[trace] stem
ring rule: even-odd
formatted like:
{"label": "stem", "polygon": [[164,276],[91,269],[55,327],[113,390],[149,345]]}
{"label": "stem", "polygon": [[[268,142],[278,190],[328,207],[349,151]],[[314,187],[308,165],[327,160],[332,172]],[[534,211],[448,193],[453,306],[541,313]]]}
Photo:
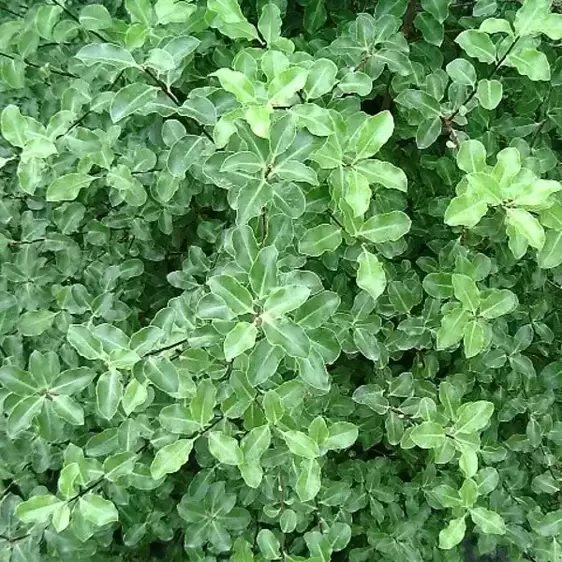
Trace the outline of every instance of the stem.
{"label": "stem", "polygon": [[[510,46],[505,53],[492,70],[487,79],[489,80],[493,78],[503,63],[515,47],[519,40],[519,37],[517,37]],[[461,107],[469,103],[475,96],[477,92],[476,87],[469,95],[465,100],[454,112],[448,119],[451,123],[459,112]]]}
{"label": "stem", "polygon": [[[67,77],[74,78],[78,78],[78,76],[64,71],[55,67],[50,67],[49,65],[49,69],[52,73]],[[40,69],[44,68],[42,66],[32,62],[22,57],[23,62],[27,65],[34,68]],[[8,58],[12,60],[17,60],[17,57],[4,52],[0,52],[0,56]]]}

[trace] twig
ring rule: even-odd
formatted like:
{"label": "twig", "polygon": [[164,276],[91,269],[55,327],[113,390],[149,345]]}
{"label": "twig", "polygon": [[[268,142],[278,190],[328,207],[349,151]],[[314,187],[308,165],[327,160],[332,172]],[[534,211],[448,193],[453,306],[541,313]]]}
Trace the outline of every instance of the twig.
{"label": "twig", "polygon": [[[512,51],[516,45],[519,39],[518,36],[513,42],[502,57],[495,66],[492,70],[487,79],[489,80],[493,78],[503,63]],[[475,96],[477,92],[476,87],[473,90],[460,106],[458,107],[448,119],[451,123],[460,111],[461,107],[469,103]]]}
{"label": "twig", "polygon": [[184,338],[184,339],[177,342],[176,343],[165,346],[156,350],[153,350],[145,354],[145,358],[147,356],[156,355],[163,352],[174,348],[178,346],[182,345],[187,342],[189,338]]}
{"label": "twig", "polygon": [[0,10],[2,10],[16,17],[21,18],[23,19],[24,15],[22,14],[20,14],[10,9],[3,5],[0,5]]}
{"label": "twig", "polygon": [[[67,77],[74,78],[79,78],[75,75],[49,65],[48,68],[52,73]],[[27,65],[31,67],[39,69],[43,69],[44,67],[28,60],[22,57],[22,61]],[[4,52],[0,52],[0,56],[8,58],[12,60],[18,60],[17,57]]]}

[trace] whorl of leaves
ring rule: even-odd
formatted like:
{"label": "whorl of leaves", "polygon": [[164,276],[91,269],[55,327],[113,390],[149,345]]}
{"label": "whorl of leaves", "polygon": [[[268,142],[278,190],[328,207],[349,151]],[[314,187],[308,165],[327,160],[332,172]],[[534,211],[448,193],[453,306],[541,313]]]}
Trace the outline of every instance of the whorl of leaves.
{"label": "whorl of leaves", "polygon": [[0,0],[0,561],[5,562],[67,561],[324,562],[461,562],[467,541],[482,555],[503,551],[511,562],[560,562],[562,558],[562,321],[562,189],[559,156],[562,149],[562,14],[559,0],[108,0],[102,3],[54,0]]}

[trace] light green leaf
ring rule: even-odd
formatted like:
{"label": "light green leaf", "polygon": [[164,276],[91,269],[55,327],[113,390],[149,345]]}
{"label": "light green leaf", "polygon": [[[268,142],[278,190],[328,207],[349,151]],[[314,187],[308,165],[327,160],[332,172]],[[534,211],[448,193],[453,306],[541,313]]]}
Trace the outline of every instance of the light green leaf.
{"label": "light green leaf", "polygon": [[518,300],[516,295],[512,292],[506,289],[493,289],[488,292],[486,297],[481,300],[479,314],[485,318],[492,319],[512,312],[518,305]]}
{"label": "light green leaf", "polygon": [[337,293],[330,291],[323,291],[308,299],[306,302],[299,307],[295,314],[295,321],[300,325],[306,328],[318,328],[323,324],[333,315],[340,305],[341,299]]}
{"label": "light green leaf", "polygon": [[424,449],[434,449],[440,447],[445,440],[445,432],[442,426],[434,422],[423,422],[420,424],[415,426],[410,433],[410,437],[417,446]]}
{"label": "light green leaf", "polygon": [[322,224],[308,230],[299,241],[299,253],[316,257],[326,252],[333,252],[339,247],[342,242],[342,238],[341,229],[331,224]]}
{"label": "light green leaf", "polygon": [[229,362],[246,351],[253,348],[254,346],[258,331],[256,327],[253,323],[245,322],[239,322],[226,336],[223,347],[226,361]]}
{"label": "light green leaf", "polygon": [[404,212],[400,211],[390,211],[392,212],[375,215],[366,220],[359,231],[360,235],[375,243],[381,243],[391,241],[396,241],[403,237],[411,229],[411,220]]}
{"label": "light green leaf", "polygon": [[503,87],[501,82],[494,79],[490,80],[486,79],[481,79],[478,83],[476,96],[482,107],[488,110],[492,110],[496,108],[501,101],[503,94]]}
{"label": "light green leaf", "polygon": [[267,43],[270,44],[276,41],[281,35],[281,25],[282,27],[281,13],[277,5],[273,3],[268,3],[262,8],[262,12],[258,22],[258,28],[261,34]]}
{"label": "light green leaf", "polygon": [[209,450],[216,459],[223,464],[236,466],[240,464],[244,461],[244,457],[237,440],[219,431],[213,431],[209,433],[208,438]]}
{"label": "light green leaf", "polygon": [[319,463],[314,459],[304,459],[301,463],[298,472],[296,487],[295,488],[301,502],[312,501],[320,491],[321,487],[321,469]]}
{"label": "light green leaf", "polygon": [[262,319],[265,315],[270,318],[281,316],[298,308],[305,303],[310,295],[310,288],[298,285],[286,285],[272,291],[264,303],[263,308]]}
{"label": "light green leaf", "polygon": [[511,227],[519,234],[525,238],[530,245],[538,250],[541,250],[545,242],[545,233],[543,227],[535,217],[529,212],[523,209],[509,208],[506,211],[506,224]]}
{"label": "light green leaf", "polygon": [[213,73],[212,75],[217,76],[223,89],[233,94],[241,104],[254,103],[256,102],[256,96],[254,87],[252,83],[243,73],[226,68],[221,68]]}
{"label": "light green leaf", "polygon": [[349,422],[336,422],[329,427],[329,434],[327,440],[321,445],[332,450],[338,450],[345,449],[353,445],[358,438],[359,432],[357,426]]}
{"label": "light green leaf", "polygon": [[179,390],[179,375],[177,369],[169,358],[156,355],[148,357],[143,366],[143,373],[147,380],[164,392],[170,395],[174,395]]}
{"label": "light green leaf", "polygon": [[357,134],[357,141],[355,146],[356,162],[363,159],[369,158],[377,153],[383,145],[385,145],[391,137],[394,130],[394,121],[392,115],[389,111],[383,111],[366,119]]}
{"label": "light green leaf", "polygon": [[481,319],[471,319],[465,326],[463,334],[463,340],[465,357],[470,358],[479,354],[486,346],[486,341],[487,325],[485,321]]}
{"label": "light green leaf", "polygon": [[76,199],[81,189],[88,187],[95,178],[86,174],[80,173],[70,173],[59,177],[50,184],[47,189],[46,197],[48,201],[67,201]]}
{"label": "light green leaf", "polygon": [[519,73],[527,77],[533,81],[546,81],[550,80],[551,74],[550,65],[545,54],[534,48],[529,47],[516,50],[508,55],[506,62],[517,69]]}
{"label": "light green leaf", "polygon": [[230,309],[234,315],[239,315],[253,312],[253,300],[250,293],[238,280],[231,276],[223,274],[211,277],[207,282],[212,293],[222,298]]}
{"label": "light green leaf", "polygon": [[45,400],[44,396],[39,396],[36,395],[23,398],[15,404],[9,414],[7,422],[7,433],[9,437],[14,438],[30,427],[34,419],[40,412],[43,407]]}
{"label": "light green leaf", "polygon": [[119,405],[123,396],[123,384],[121,380],[121,374],[117,371],[113,370],[103,373],[98,379],[96,386],[96,398],[97,410],[101,416],[107,420],[111,420],[115,415]]}
{"label": "light green leaf", "polygon": [[4,388],[13,393],[22,396],[28,396],[36,393],[40,388],[30,373],[15,365],[5,365],[0,368],[0,382]]}
{"label": "light green leaf", "polygon": [[290,105],[293,97],[299,90],[303,89],[306,83],[308,75],[308,71],[300,67],[291,67],[281,72],[273,78],[268,87],[267,95],[269,99],[269,103],[274,106],[283,106]]}
{"label": "light green leaf", "polygon": [[465,51],[468,56],[475,58],[481,62],[490,64],[496,61],[496,48],[488,35],[482,31],[472,30],[464,30],[455,38],[455,42],[459,44],[461,48]]}
{"label": "light green leaf", "polygon": [[300,357],[307,358],[310,352],[310,340],[302,328],[287,318],[281,317],[277,318],[264,315],[262,327],[266,337],[271,345],[278,346],[284,350],[286,354],[292,357]]}
{"label": "light green leaf", "polygon": [[437,349],[441,350],[446,349],[455,345],[463,338],[464,331],[467,324],[471,318],[470,312],[462,308],[457,308],[444,315],[441,321],[441,325],[437,333]]}
{"label": "light green leaf", "polygon": [[453,290],[455,298],[459,300],[466,309],[474,313],[477,311],[480,301],[480,292],[473,279],[466,275],[462,274],[452,274],[452,280]]}
{"label": "light green leaf", "polygon": [[548,230],[545,236],[545,242],[542,248],[537,255],[537,261],[540,267],[544,269],[549,269],[557,267],[562,263],[562,231]]}
{"label": "light green leaf", "polygon": [[190,453],[193,447],[193,440],[187,439],[179,439],[179,440],[165,446],[158,450],[150,466],[150,472],[153,479],[158,480],[168,474],[178,472],[183,465],[187,462]]}
{"label": "light green leaf", "polygon": [[79,499],[78,504],[80,512],[85,519],[96,526],[101,527],[117,521],[119,520],[118,512],[113,502],[104,498],[99,495],[91,493],[87,493]]}
{"label": "light green leaf", "polygon": [[386,286],[386,277],[384,269],[377,257],[364,249],[358,259],[359,267],[356,280],[358,286],[370,294],[375,301],[382,295]]}
{"label": "light green leaf", "polygon": [[261,529],[258,533],[256,541],[262,555],[265,560],[276,560],[281,558],[280,547],[279,541],[273,532],[268,529]]}
{"label": "light green leaf", "polygon": [[253,428],[241,439],[241,448],[243,455],[245,461],[259,460],[263,454],[267,451],[271,443],[271,431],[268,424]]}
{"label": "light green leaf", "polygon": [[503,518],[498,514],[485,508],[479,507],[470,510],[471,517],[476,526],[485,534],[502,535],[506,533],[506,527]]}
{"label": "light green leaf", "polygon": [[450,226],[466,226],[470,228],[476,226],[487,212],[488,206],[477,193],[466,192],[461,195],[453,198],[450,202],[445,212],[444,219],[446,224]]}
{"label": "light green leaf", "polygon": [[140,83],[134,83],[126,86],[118,91],[113,98],[110,108],[110,116],[113,123],[116,123],[142,109],[147,104],[155,100],[159,88]]}
{"label": "light green leaf", "polygon": [[484,146],[480,141],[472,140],[468,140],[461,143],[457,156],[457,164],[460,169],[468,173],[472,173],[484,171],[486,164],[486,150]]}
{"label": "light green leaf", "polygon": [[456,83],[467,86],[474,86],[476,82],[476,71],[471,63],[465,59],[458,58],[447,64],[446,71],[450,78]]}
{"label": "light green leaf", "polygon": [[456,413],[457,418],[453,429],[455,433],[471,434],[482,430],[488,423],[494,411],[494,404],[490,402],[481,400],[482,401],[471,402],[461,405]]}
{"label": "light green leaf", "polygon": [[87,67],[97,63],[105,64],[120,70],[128,68],[138,67],[130,51],[119,46],[107,43],[92,43],[82,48],[76,55]]}
{"label": "light green leaf", "polygon": [[3,109],[0,119],[0,127],[2,134],[7,141],[14,146],[21,148],[24,148],[27,141],[27,133],[28,125],[25,117],[21,114],[20,109],[16,105],[10,104]]}
{"label": "light green leaf", "polygon": [[466,530],[466,526],[465,517],[459,517],[459,518],[450,520],[446,528],[440,531],[439,536],[439,548],[446,550],[450,550],[459,544],[464,538]]}
{"label": "light green leaf", "polygon": [[18,518],[25,524],[46,523],[60,505],[65,503],[53,495],[36,495],[27,500],[22,502],[17,505],[15,512]]}
{"label": "light green leaf", "polygon": [[255,294],[262,298],[268,295],[270,291],[276,287],[278,282],[278,274],[277,263],[279,259],[279,253],[276,247],[272,245],[264,247],[258,252],[252,265],[250,271],[250,284]]}
{"label": "light green leaf", "polygon": [[320,456],[320,452],[316,442],[303,432],[295,430],[289,430],[282,433],[283,438],[292,454],[301,457],[309,459],[313,459]]}
{"label": "light green leaf", "polygon": [[23,314],[18,320],[18,329],[23,336],[31,337],[38,336],[50,328],[56,315],[56,313],[46,310],[39,310],[35,311],[29,311]]}
{"label": "light green leaf", "polygon": [[363,160],[355,164],[355,168],[361,175],[367,179],[370,184],[378,184],[390,189],[394,189],[405,192],[407,191],[408,180],[406,174],[399,168],[390,163],[374,159]]}
{"label": "light green leaf", "polygon": [[304,89],[307,100],[315,99],[330,92],[335,85],[338,68],[334,62],[325,58],[320,58],[315,60],[308,70],[308,74]]}

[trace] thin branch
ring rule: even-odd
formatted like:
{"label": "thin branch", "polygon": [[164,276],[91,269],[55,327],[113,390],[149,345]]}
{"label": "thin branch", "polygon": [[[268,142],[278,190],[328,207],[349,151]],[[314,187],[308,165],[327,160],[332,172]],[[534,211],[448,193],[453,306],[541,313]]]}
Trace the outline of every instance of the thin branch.
{"label": "thin branch", "polygon": [[[79,78],[75,75],[49,65],[48,70],[53,73],[63,76],[73,78]],[[22,57],[22,61],[27,65],[31,67],[39,69],[43,69],[44,67],[28,60]],[[0,56],[8,58],[12,60],[18,60],[18,58],[14,56],[4,52],[0,52]]]}
{"label": "thin branch", "polygon": [[16,17],[23,19],[25,15],[21,14],[20,14],[10,9],[3,5],[0,5],[0,10],[2,10]]}
{"label": "thin branch", "polygon": [[[510,46],[505,53],[492,70],[487,79],[489,80],[493,78],[501,66],[515,47],[519,40],[519,37],[517,37]],[[458,107],[448,119],[451,123],[460,111],[461,107],[469,103],[475,96],[477,92],[476,87],[473,90],[460,106]]]}
{"label": "thin branch", "polygon": [[189,338],[184,338],[184,339],[177,342],[149,352],[145,355],[145,357],[159,354],[160,353],[164,352],[184,344],[187,343],[187,342]]}

